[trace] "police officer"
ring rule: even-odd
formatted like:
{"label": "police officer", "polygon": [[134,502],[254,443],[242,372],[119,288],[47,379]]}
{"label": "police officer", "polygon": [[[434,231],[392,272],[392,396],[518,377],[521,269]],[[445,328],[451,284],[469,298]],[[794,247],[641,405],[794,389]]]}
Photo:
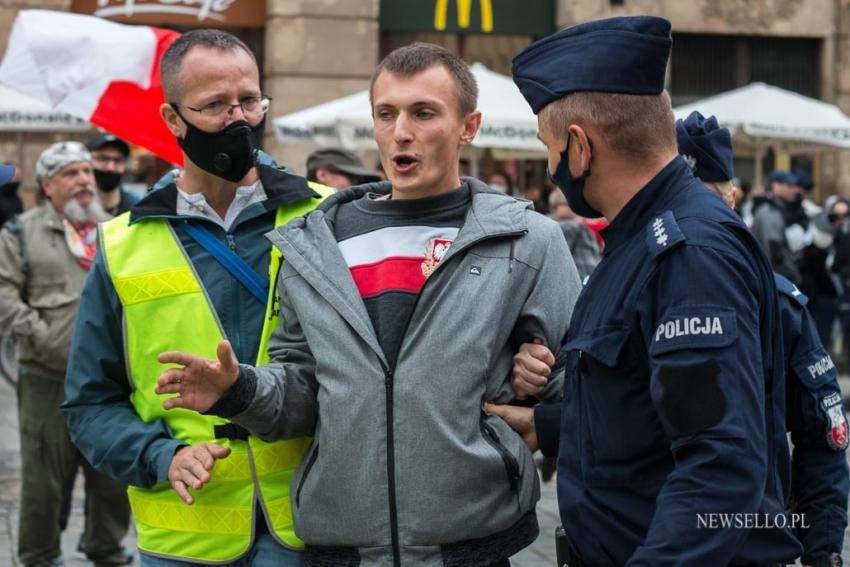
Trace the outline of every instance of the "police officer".
{"label": "police officer", "polygon": [[[850,485],[845,451],[848,445],[848,431],[835,366],[819,337],[814,321],[806,306],[808,299],[785,277],[774,273],[779,298],[780,318],[786,362],[786,424],[793,443],[791,510],[806,520],[796,527],[796,533],[805,548],[801,559],[804,565],[823,566],[841,565],[841,553],[847,521],[847,502]],[[708,187],[718,193],[730,207],[734,208],[733,166],[731,136],[728,130],[719,126],[715,117],[705,118],[697,111],[676,123],[679,150],[694,172]]]}
{"label": "police officer", "polygon": [[605,253],[578,300],[566,340],[567,369],[558,468],[560,515],[573,552],[570,565],[753,565],[792,561],[802,550],[784,513],[789,455],[785,435],[782,339],[774,330],[779,322],[774,281],[769,264],[739,218],[696,179],[677,150],[674,120],[663,84],[671,46],[669,21],[643,16],[600,20],[566,29],[533,44],[513,60],[513,78],[538,117],[540,138],[548,148],[550,173],[578,215],[608,218]]}
{"label": "police officer", "polygon": [[[808,300],[790,281],[775,273],[786,366],[786,426],[791,435],[794,448],[789,508],[801,519],[795,531],[804,548],[801,560],[805,566],[822,567],[841,565],[841,552],[847,523],[848,467],[845,453],[848,443],[847,428],[835,366],[819,338],[812,318],[805,306]],[[699,179],[722,198],[730,208],[734,208],[736,188],[732,185],[733,165],[731,137],[729,130],[720,127],[714,117],[705,118],[696,110],[686,119],[675,122],[679,152]],[[555,358],[545,347],[526,345],[521,349],[526,355],[517,357],[516,376],[527,384],[525,392],[533,396],[537,389],[528,380],[543,383]],[[505,417],[520,428],[523,417],[529,426],[534,426],[528,409],[508,409],[490,406],[490,410]],[[538,421],[560,418],[560,406],[538,406],[535,411]],[[557,444],[545,436],[546,427],[541,424],[541,447],[546,452],[557,452]]]}

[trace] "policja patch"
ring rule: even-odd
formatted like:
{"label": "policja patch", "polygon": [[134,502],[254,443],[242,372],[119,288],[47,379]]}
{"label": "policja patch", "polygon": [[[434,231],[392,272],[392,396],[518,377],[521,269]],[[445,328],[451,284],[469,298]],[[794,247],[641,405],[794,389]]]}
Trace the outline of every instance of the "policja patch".
{"label": "policja patch", "polygon": [[821,406],[828,416],[829,420],[829,430],[827,436],[827,441],[830,447],[837,451],[844,451],[848,446],[848,424],[844,413],[841,395],[835,392],[821,399]]}
{"label": "policja patch", "polygon": [[726,346],[732,343],[737,335],[737,322],[734,310],[728,307],[705,305],[684,306],[671,309],[658,321],[650,349],[650,355],[656,355],[682,349],[692,349],[715,348]]}

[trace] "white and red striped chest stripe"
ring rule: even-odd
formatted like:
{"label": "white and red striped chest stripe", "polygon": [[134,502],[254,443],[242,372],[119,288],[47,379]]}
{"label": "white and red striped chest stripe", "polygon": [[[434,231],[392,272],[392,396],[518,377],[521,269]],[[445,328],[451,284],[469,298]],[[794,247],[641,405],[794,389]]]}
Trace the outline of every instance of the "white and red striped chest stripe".
{"label": "white and red striped chest stripe", "polygon": [[355,282],[362,297],[369,297],[388,291],[405,291],[418,293],[421,289],[430,273],[443,257],[448,248],[455,239],[459,229],[454,227],[403,226],[401,227],[387,227],[344,240],[338,243]]}

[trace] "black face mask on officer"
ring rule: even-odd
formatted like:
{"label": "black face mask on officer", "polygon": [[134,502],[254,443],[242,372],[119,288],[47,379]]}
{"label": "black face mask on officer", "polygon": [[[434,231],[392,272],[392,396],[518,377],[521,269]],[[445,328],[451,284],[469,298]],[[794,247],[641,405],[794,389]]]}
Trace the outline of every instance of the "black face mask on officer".
{"label": "black face mask on officer", "polygon": [[109,192],[118,188],[123,178],[123,174],[117,172],[100,170],[94,169],[94,175],[97,187],[102,191]]}
{"label": "black face mask on officer", "polygon": [[253,127],[245,120],[234,121],[218,132],[204,132],[187,121],[173,105],[171,105],[186,125],[186,134],[181,138],[177,138],[178,144],[193,163],[210,174],[235,183],[241,180],[255,164],[260,140],[262,140],[265,124],[265,115],[260,123]]}
{"label": "black face mask on officer", "polygon": [[585,199],[583,193],[586,178],[590,176],[590,168],[584,170],[580,176],[574,177],[570,171],[568,160],[568,153],[570,142],[572,135],[568,133],[566,148],[560,153],[560,160],[554,172],[550,171],[547,165],[547,175],[552,182],[561,189],[565,196],[570,207],[577,215],[588,218],[599,218],[604,215],[592,207]]}

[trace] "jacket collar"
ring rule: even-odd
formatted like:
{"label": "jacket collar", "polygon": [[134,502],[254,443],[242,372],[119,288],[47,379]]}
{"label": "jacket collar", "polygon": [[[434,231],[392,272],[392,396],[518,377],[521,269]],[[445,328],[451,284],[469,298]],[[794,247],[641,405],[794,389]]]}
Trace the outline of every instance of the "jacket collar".
{"label": "jacket collar", "polygon": [[[267,198],[262,204],[262,211],[271,211],[286,205],[309,198],[321,198],[321,196],[310,188],[305,178],[293,174],[286,169],[260,162],[257,166],[260,179]],[[158,182],[150,192],[130,209],[130,225],[142,220],[152,218],[175,218],[179,216],[176,211],[178,192],[173,173],[169,173]]]}
{"label": "jacket collar", "polygon": [[683,188],[687,186],[687,182],[694,179],[690,169],[687,164],[681,156],[677,156],[670,162],[631,199],[614,219],[609,226],[600,231],[605,243],[605,250],[604,254],[608,254],[645,227],[658,212],[666,210],[668,205]]}
{"label": "jacket collar", "polygon": [[[530,202],[505,195],[475,178],[463,177],[460,181],[469,187],[472,201],[466,220],[452,248],[461,248],[465,242],[473,242],[485,237],[518,233],[527,231],[526,215],[528,210],[534,208]],[[389,194],[392,187],[390,182],[383,181],[354,186],[329,196],[315,211],[323,213],[326,220],[332,227],[339,204],[363,198],[370,193],[382,195]]]}
{"label": "jacket collar", "polygon": [[52,230],[64,232],[64,225],[57,211],[51,202],[45,198],[44,202],[39,205],[43,210],[44,221],[46,226]]}

